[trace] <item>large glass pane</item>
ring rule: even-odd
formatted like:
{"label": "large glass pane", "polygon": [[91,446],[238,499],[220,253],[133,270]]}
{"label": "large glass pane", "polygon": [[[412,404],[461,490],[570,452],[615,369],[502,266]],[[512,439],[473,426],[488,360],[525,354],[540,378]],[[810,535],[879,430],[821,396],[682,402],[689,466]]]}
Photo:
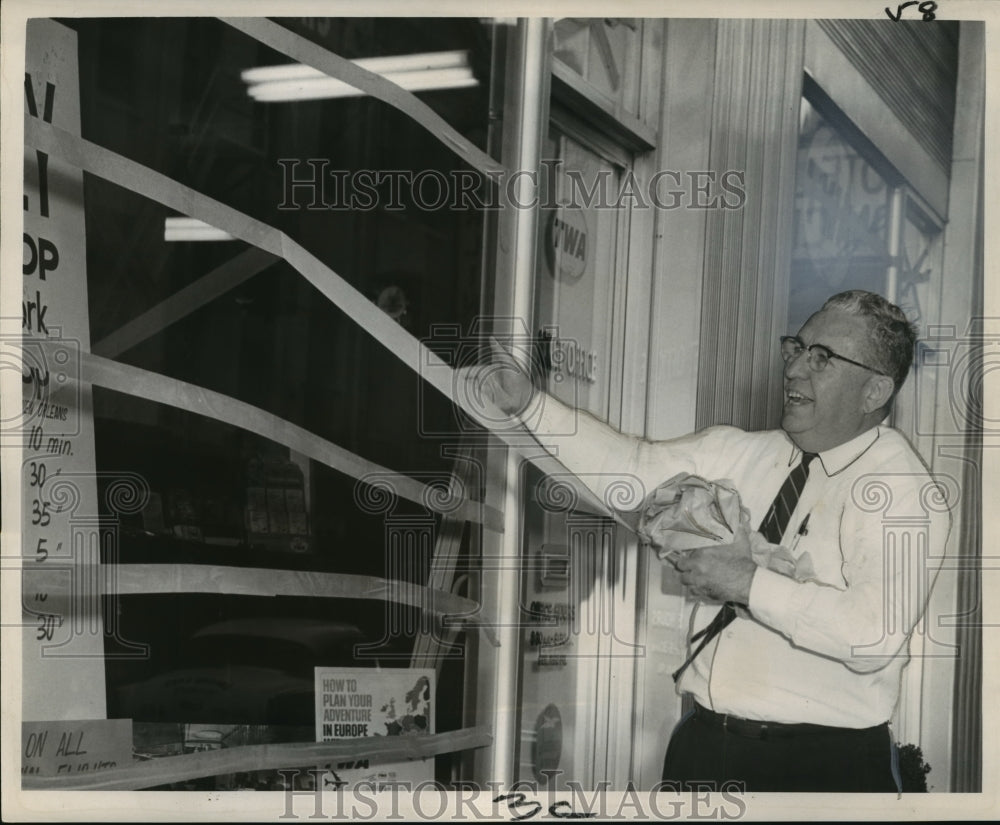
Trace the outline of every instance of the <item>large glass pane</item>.
{"label": "large glass pane", "polygon": [[803,98],[800,113],[800,131],[797,160],[793,254],[790,281],[788,330],[796,331],[826,298],[839,291],[857,288],[884,294],[889,261],[888,232],[890,188],[884,178],[839,132],[836,125],[819,112],[808,100]]}
{"label": "large glass pane", "polygon": [[[435,553],[451,560],[434,571],[436,588],[474,598],[479,524],[457,524],[419,495],[367,495],[356,479],[376,467],[398,472],[426,485],[446,485],[457,464],[468,464],[464,492],[477,499],[484,483],[467,451],[460,460],[453,448],[464,434],[452,404],[289,264],[252,258],[244,241],[185,238],[168,231],[178,214],[146,196],[87,174],[77,217],[86,223],[86,277],[93,351],[155,375],[120,392],[95,386],[92,400],[96,455],[84,471],[100,475],[101,556],[112,580],[118,563],[147,565],[146,577],[171,564],[217,584],[119,596],[105,603],[107,685],[78,686],[98,693],[109,718],[133,719],[136,750],[151,755],[278,741],[316,741],[315,667],[404,670],[429,657],[435,665],[433,707],[413,713],[374,710],[372,726],[443,733],[470,724],[464,678],[466,633],[459,627],[440,634],[455,644],[442,662],[427,645],[429,599],[371,598],[381,579],[428,586]],[[449,145],[391,105],[360,93],[311,99],[252,97],[243,71],[291,63],[291,59],[216,18],[71,19],[59,24],[78,44],[81,136],[284,232],[416,339],[435,339],[442,326],[467,331],[481,311],[484,214],[475,197],[455,203],[459,175],[472,172]],[[398,80],[479,150],[487,147],[495,29],[477,19],[307,18],[260,24],[305,37],[348,59],[408,59],[416,55],[446,55],[461,66],[463,82],[425,76]],[[221,394],[288,423],[253,427],[237,415],[217,419],[142,396],[163,382],[156,375]],[[128,514],[110,510],[108,490],[121,472],[142,479],[148,495]],[[162,302],[222,271],[226,288],[189,294],[177,318],[163,312]],[[327,440],[335,449],[304,454],[287,446],[296,427]],[[228,776],[198,787],[258,787],[275,779]],[[452,779],[458,756],[429,761],[430,776]],[[262,594],[282,573],[302,585],[278,596]],[[375,774],[367,764],[339,772],[347,782]],[[140,333],[120,336],[127,323],[152,309]],[[124,642],[147,647],[144,655],[131,655]],[[344,460],[334,470],[328,457],[337,452]],[[420,694],[417,670],[410,686]]]}

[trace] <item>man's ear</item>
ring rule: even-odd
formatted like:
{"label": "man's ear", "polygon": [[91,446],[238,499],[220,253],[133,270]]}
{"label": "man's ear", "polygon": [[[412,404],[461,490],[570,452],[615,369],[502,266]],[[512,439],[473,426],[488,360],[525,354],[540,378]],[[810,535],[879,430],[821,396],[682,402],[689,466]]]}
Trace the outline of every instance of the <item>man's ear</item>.
{"label": "man's ear", "polygon": [[891,398],[895,387],[893,379],[887,376],[879,375],[873,375],[867,383],[863,403],[864,413],[872,413],[886,406]]}

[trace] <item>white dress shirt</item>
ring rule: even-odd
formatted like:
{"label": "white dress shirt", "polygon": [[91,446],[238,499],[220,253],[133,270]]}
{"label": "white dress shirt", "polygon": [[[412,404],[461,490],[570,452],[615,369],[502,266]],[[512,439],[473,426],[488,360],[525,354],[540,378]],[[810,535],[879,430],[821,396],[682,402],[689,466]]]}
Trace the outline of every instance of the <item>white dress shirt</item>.
{"label": "white dress shirt", "polygon": [[[883,723],[890,719],[898,698],[901,672],[908,659],[908,638],[925,609],[927,597],[941,563],[951,519],[938,487],[907,440],[894,429],[877,425],[848,442],[819,454],[810,466],[808,479],[781,542],[796,558],[808,552],[815,572],[814,581],[800,581],[758,566],[753,578],[748,603],[750,616],[740,615],[698,655],[677,686],[708,709],[752,719],[863,728]],[[620,434],[594,419],[547,397],[531,429],[602,499],[609,484],[630,473],[647,493],[677,472],[690,472],[711,480],[732,480],[756,529],[791,469],[800,462],[801,452],[782,431],[753,432],[722,426],[668,441],[650,442]],[[720,608],[717,604],[700,604],[693,613],[692,633],[706,625]]]}

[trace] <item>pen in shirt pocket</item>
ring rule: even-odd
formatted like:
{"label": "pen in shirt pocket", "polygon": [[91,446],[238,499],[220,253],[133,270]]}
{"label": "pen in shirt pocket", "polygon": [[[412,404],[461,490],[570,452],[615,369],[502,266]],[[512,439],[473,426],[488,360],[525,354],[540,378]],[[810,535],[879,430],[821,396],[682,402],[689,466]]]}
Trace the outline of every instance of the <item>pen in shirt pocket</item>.
{"label": "pen in shirt pocket", "polygon": [[808,527],[811,511],[807,513],[800,525],[793,540],[790,551],[794,553],[799,542],[802,537],[808,535]]}

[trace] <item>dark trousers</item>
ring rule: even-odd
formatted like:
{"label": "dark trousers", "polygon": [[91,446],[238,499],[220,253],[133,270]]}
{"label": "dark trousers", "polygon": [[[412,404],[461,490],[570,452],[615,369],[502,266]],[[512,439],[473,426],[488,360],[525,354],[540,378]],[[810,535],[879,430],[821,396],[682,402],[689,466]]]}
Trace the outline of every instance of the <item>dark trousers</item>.
{"label": "dark trousers", "polygon": [[742,790],[748,792],[898,792],[895,748],[886,724],[860,730],[813,725],[791,726],[742,723],[699,708],[681,720],[670,739],[664,765],[663,778],[668,790]]}

